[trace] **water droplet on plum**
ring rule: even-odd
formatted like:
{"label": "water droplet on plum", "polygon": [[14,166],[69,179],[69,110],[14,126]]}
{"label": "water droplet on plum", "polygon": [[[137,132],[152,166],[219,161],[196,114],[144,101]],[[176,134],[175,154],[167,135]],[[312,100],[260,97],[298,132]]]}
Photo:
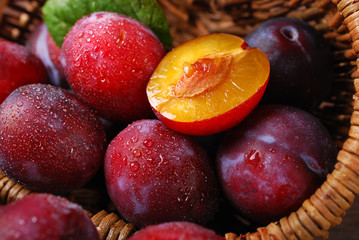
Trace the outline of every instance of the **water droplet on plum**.
{"label": "water droplet on plum", "polygon": [[149,147],[151,147],[153,144],[153,140],[149,139],[147,139],[143,142],[144,146]]}
{"label": "water droplet on plum", "polygon": [[123,157],[122,159],[122,163],[125,167],[126,166],[128,161],[127,162],[127,157]]}
{"label": "water droplet on plum", "polygon": [[133,155],[138,158],[139,157],[141,156],[141,151],[137,149],[133,150]]}
{"label": "water droplet on plum", "polygon": [[258,165],[261,161],[261,159],[259,155],[259,151],[254,149],[252,149],[245,155],[245,159],[246,163],[253,165],[255,167],[259,166]]}
{"label": "water droplet on plum", "polygon": [[155,163],[155,159],[152,157],[147,158],[147,159],[153,166]]}
{"label": "water droplet on plum", "polygon": [[130,170],[134,172],[138,171],[140,167],[140,164],[136,161],[132,162],[130,164]]}
{"label": "water droplet on plum", "polygon": [[33,223],[36,223],[38,219],[36,218],[38,217],[32,217],[31,220]]}

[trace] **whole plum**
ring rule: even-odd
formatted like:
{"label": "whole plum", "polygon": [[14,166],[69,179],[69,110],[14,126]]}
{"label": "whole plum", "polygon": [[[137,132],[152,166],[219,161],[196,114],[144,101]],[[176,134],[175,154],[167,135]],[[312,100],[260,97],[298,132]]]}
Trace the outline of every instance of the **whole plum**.
{"label": "whole plum", "polygon": [[146,95],[146,85],[152,73],[166,52],[161,42],[147,26],[138,21],[126,16],[111,12],[95,12],[78,20],[67,34],[61,49],[60,59],[64,68],[66,77],[71,88],[77,96],[97,111],[100,116],[112,121],[130,123],[136,120],[153,117],[153,113]]}
{"label": "whole plum", "polygon": [[305,199],[309,197],[324,181],[328,173],[332,171],[336,158],[337,150],[329,133],[317,119],[308,113],[292,106],[276,105],[262,105],[253,111],[247,119],[229,132],[225,137],[220,147],[217,158],[218,172],[223,189],[228,199],[243,216],[255,222],[264,224],[278,219],[297,209]]}
{"label": "whole plum", "polygon": [[47,71],[45,67],[41,61],[35,54],[31,53],[29,49],[19,44],[4,40],[0,40],[0,103],[2,103],[10,93],[19,87],[27,84],[40,83],[46,83],[48,80],[48,76]]}
{"label": "whole plum", "polygon": [[249,46],[258,48],[266,54],[270,63],[270,75],[267,88],[262,99],[264,103],[289,104],[307,110],[312,110],[320,104],[330,92],[333,79],[333,59],[330,47],[320,32],[306,22],[297,19],[281,17],[268,20],[259,26],[246,36],[245,40]]}
{"label": "whole plum", "polygon": [[215,232],[202,226],[189,222],[169,222],[161,224],[148,226],[145,228],[140,230],[133,235],[129,240],[183,240],[187,239],[204,240],[224,240],[225,238],[216,234]]}
{"label": "whole plum", "polygon": [[0,169],[5,175],[26,187],[36,191],[56,193],[68,192],[85,184],[93,177],[102,165],[106,146],[106,134],[103,126],[95,113],[75,96],[64,89],[47,84],[29,84],[21,87],[12,92],[0,106]]}
{"label": "whole plum", "polygon": [[22,199],[4,206],[0,206],[0,239],[5,240],[21,240],[25,239],[30,240],[65,240],[82,239],[95,240],[99,239],[97,231],[91,220],[84,210],[79,205],[69,202],[67,199],[49,194],[32,194]]}
{"label": "whole plum", "polygon": [[204,224],[210,220],[218,209],[218,186],[213,167],[205,151],[191,138],[171,130],[158,120],[140,120],[131,124],[123,130],[111,141],[106,152],[104,166],[107,190],[112,200],[122,216],[139,227],[171,221],[189,221]]}

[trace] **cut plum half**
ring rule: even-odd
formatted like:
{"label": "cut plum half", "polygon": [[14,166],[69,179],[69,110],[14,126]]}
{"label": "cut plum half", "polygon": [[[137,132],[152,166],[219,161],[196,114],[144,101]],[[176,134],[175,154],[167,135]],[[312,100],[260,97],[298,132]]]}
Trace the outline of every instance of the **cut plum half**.
{"label": "cut plum half", "polygon": [[152,108],[159,119],[170,128],[181,133],[192,135],[209,135],[227,130],[240,122],[252,111],[259,102],[266,88],[269,76],[270,68],[269,62],[265,54],[257,48],[250,48],[242,38],[228,34],[212,34],[197,38],[175,48],[163,58],[152,75],[147,87],[147,95]]}

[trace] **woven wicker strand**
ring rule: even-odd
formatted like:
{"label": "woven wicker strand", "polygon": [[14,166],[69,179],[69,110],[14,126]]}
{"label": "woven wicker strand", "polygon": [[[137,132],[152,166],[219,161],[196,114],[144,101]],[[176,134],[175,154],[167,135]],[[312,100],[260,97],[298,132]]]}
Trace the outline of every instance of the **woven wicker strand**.
{"label": "woven wicker strand", "polygon": [[8,5],[8,0],[4,0],[0,1],[0,23],[2,20],[3,14],[7,5]]}
{"label": "woven wicker strand", "polygon": [[30,194],[32,192],[31,191],[27,189],[16,183],[7,177],[5,176],[0,172],[0,204],[4,204],[12,202],[22,198]]}
{"label": "woven wicker strand", "polygon": [[40,9],[46,0],[26,0],[28,1],[20,0],[0,0],[0,36],[8,40],[23,43],[26,41],[27,37],[36,24],[40,21]]}
{"label": "woven wicker strand", "polygon": [[127,223],[119,218],[116,214],[112,213],[108,214],[107,212],[103,210],[98,213],[91,218],[98,231],[101,240],[124,240],[128,238],[134,231],[134,225],[129,223]]}

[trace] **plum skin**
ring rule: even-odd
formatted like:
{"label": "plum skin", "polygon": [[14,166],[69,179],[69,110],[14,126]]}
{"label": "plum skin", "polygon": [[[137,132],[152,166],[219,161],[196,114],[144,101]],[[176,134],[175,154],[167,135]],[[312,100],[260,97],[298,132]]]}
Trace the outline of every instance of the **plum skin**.
{"label": "plum skin", "polygon": [[8,95],[18,87],[28,84],[39,83],[48,83],[48,76],[47,71],[45,67],[39,58],[28,49],[22,45],[4,40],[0,40],[0,104],[4,101]]}
{"label": "plum skin", "polygon": [[216,234],[215,232],[211,230],[190,222],[168,222],[163,224],[153,225],[147,226],[146,228],[142,229],[137,232],[131,237],[127,240],[181,240],[185,239],[208,240],[224,240],[225,238]]}
{"label": "plum skin", "polygon": [[331,172],[334,166],[337,154],[337,150],[330,135],[320,122],[308,113],[294,107],[278,105],[262,105],[255,110],[246,120],[227,133],[221,145],[217,157],[217,165],[219,178],[227,198],[242,215],[255,222],[265,224],[277,220],[295,210],[323,183],[327,174]]}
{"label": "plum skin", "polygon": [[64,70],[61,63],[59,58],[60,54],[60,48],[56,44],[51,36],[48,31],[46,24],[42,22],[32,31],[28,38],[26,42],[26,47],[29,48],[32,53],[38,56],[46,68],[48,72],[49,77],[49,81],[51,84],[65,88],[69,88],[64,74]]}
{"label": "plum skin", "polygon": [[303,109],[308,111],[312,110],[316,107],[329,95],[334,77],[333,76],[333,59],[332,52],[329,45],[320,33],[313,27],[307,23],[298,19],[281,17],[268,20],[261,24],[245,37],[245,40],[249,46],[258,48],[264,52],[268,57],[271,71],[267,88],[262,98],[262,102],[276,104],[289,104]]}
{"label": "plum skin", "polygon": [[10,239],[15,240],[19,239],[38,240],[45,240],[50,239],[55,240],[86,239],[94,240],[99,239],[97,231],[91,220],[83,209],[79,205],[69,202],[67,199],[49,194],[42,194],[34,193],[14,202],[0,207],[0,239]]}
{"label": "plum skin", "polygon": [[0,106],[0,170],[8,177],[28,188],[35,191],[55,193],[66,193],[87,183],[96,173],[103,164],[103,159],[107,142],[104,128],[95,113],[75,96],[64,89],[47,84],[29,84],[16,89]]}
{"label": "plum skin", "polygon": [[177,133],[171,130],[158,120],[141,120],[133,123],[119,133],[109,145],[106,152],[104,168],[108,193],[121,215],[129,221],[139,227],[171,221],[189,221],[204,224],[212,218],[218,207],[218,185],[213,167],[205,151],[192,139],[187,136]]}
{"label": "plum skin", "polygon": [[153,117],[153,113],[146,95],[146,85],[153,71],[166,52],[163,45],[148,27],[138,21],[126,16],[115,13],[105,12],[96,12],[84,17],[76,22],[65,38],[61,50],[60,59],[64,68],[66,77],[70,86],[79,97],[97,111],[100,116],[112,121],[128,123],[140,119]]}

